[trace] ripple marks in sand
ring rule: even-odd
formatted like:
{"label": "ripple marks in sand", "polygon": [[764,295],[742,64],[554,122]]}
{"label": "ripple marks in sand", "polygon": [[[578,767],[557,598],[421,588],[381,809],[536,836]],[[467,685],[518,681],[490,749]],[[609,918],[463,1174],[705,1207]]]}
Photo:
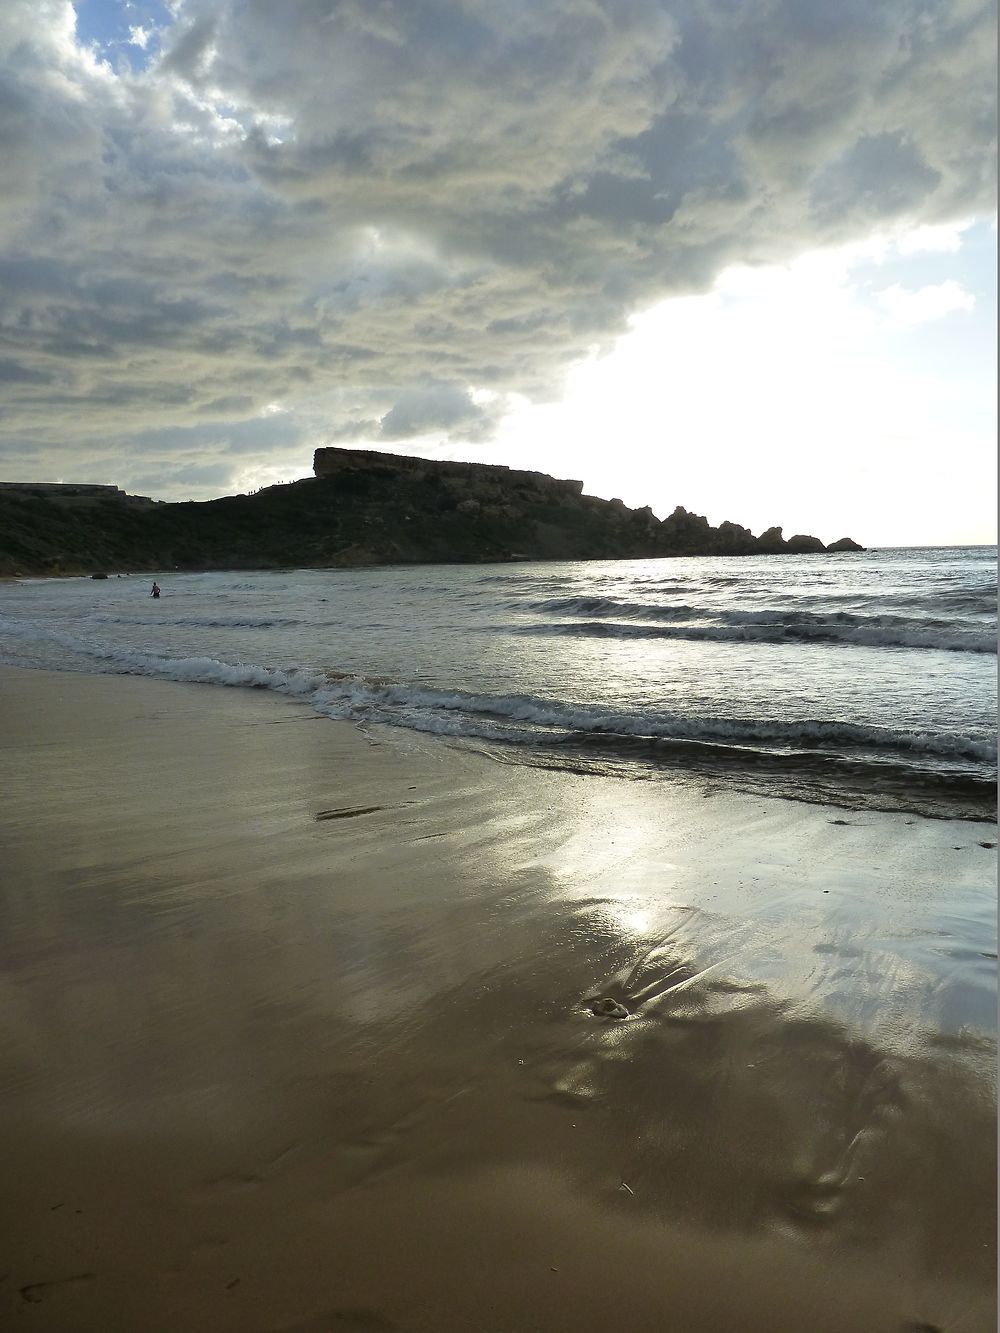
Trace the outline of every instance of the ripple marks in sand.
{"label": "ripple marks in sand", "polygon": [[[686,960],[670,945],[682,927],[678,926],[641,953],[629,971],[611,978],[612,984],[601,998],[591,996],[584,999],[584,1006],[599,1017],[620,1018],[639,1015],[641,1008],[654,1006],[678,993],[695,990],[699,993],[699,1001],[694,1008],[704,1008],[709,993],[721,993],[729,995],[759,993],[764,989],[759,983],[744,983],[713,976],[717,971],[733,961],[739,950],[700,968]],[[626,1011],[622,1014],[612,1010],[613,1005]]]}
{"label": "ripple marks in sand", "polygon": [[805,1153],[809,1163],[784,1195],[782,1211],[795,1223],[812,1227],[833,1223],[847,1206],[855,1191],[866,1180],[865,1160],[874,1163],[878,1146],[904,1109],[906,1100],[898,1076],[875,1050],[847,1046],[824,1086],[826,1091],[821,1104],[816,1106],[812,1124],[827,1126]]}

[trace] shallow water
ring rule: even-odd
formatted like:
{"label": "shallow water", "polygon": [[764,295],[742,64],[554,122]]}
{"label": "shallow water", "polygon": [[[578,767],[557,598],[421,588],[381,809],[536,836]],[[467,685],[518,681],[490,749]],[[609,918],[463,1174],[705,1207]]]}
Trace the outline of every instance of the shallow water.
{"label": "shallow water", "polygon": [[13,665],[148,675],[220,685],[267,688],[299,698],[330,717],[407,727],[486,747],[503,759],[644,778],[679,772],[777,795],[946,816],[993,817],[996,767],[996,548],[914,548],[825,556],[724,558],[157,575],[164,596],[153,601],[146,578],[27,580],[0,586],[0,660]]}

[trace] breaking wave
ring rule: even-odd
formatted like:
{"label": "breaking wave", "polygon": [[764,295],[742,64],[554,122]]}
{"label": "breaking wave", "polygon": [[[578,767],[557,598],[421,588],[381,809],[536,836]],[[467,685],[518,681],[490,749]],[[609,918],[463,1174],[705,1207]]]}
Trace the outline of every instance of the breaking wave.
{"label": "breaking wave", "polygon": [[66,647],[115,673],[147,676],[183,682],[268,690],[309,701],[318,712],[338,719],[379,722],[424,731],[533,744],[542,740],[610,736],[752,748],[764,747],[774,751],[849,752],[856,758],[867,752],[985,763],[995,762],[997,748],[992,741],[944,731],[919,731],[819,719],[789,721],[731,717],[694,717],[655,711],[629,712],[519,694],[480,694],[294,667],[274,667],[253,663],[228,663],[208,656],[171,657],[94,644],[57,632],[51,636]]}
{"label": "breaking wave", "polygon": [[[567,621],[517,626],[513,632],[526,635],[590,636],[629,639],[678,639],[723,642],[806,643],[813,642],[885,648],[913,648],[997,655],[996,635],[984,629],[895,617],[866,619],[843,614],[820,616],[798,613],[775,620],[772,612],[733,612],[727,624],[671,624],[667,625],[598,620]],[[681,619],[691,608],[672,609],[670,619]]]}

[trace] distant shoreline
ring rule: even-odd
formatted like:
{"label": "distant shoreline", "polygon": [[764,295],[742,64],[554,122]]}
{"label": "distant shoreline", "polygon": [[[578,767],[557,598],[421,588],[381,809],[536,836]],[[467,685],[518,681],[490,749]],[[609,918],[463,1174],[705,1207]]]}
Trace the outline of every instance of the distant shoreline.
{"label": "distant shoreline", "polygon": [[[152,565],[148,567],[102,571],[108,579],[159,575],[225,573],[275,573],[304,569],[320,571],[355,570],[370,568],[458,567],[472,563],[505,565],[527,563],[551,564],[560,562],[558,557],[517,557],[503,560],[486,560],[473,562],[460,560],[399,561],[395,564],[345,565],[313,565],[291,562],[281,565],[245,565],[205,566],[185,568]],[[927,545],[910,543],[901,545],[865,547],[866,554],[890,553],[909,550],[918,551],[979,550],[996,549],[997,543],[955,543]],[[7,572],[0,573],[0,583],[21,579],[93,579],[94,571],[87,569],[63,570],[59,573]],[[677,554],[652,557],[575,557],[579,561],[588,563],[651,559],[663,560],[720,558],[716,556],[694,556]],[[764,556],[773,557],[778,555],[790,558],[824,555],[830,552],[757,552],[725,557],[729,559],[752,559]]]}
{"label": "distant shoreline", "polygon": [[725,521],[716,526],[679,505],[661,521],[648,506],[632,510],[620,500],[583,495],[582,483],[485,464],[435,462],[402,456],[323,448],[316,453],[314,477],[212,501],[175,504],[130,496],[118,489],[8,483],[0,487],[0,572],[30,575],[47,573],[307,567],[351,567],[451,563],[459,564],[546,560],[644,559],[675,556],[821,553],[864,549],[847,536],[828,545],[806,533],[785,538],[779,525],[756,536],[738,523]]}

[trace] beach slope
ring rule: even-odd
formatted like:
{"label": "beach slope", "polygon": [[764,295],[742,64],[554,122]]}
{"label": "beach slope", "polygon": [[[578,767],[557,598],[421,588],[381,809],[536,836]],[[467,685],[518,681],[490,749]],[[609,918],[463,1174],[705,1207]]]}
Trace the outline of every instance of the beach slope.
{"label": "beach slope", "polygon": [[[269,694],[145,680],[0,670],[2,1101],[0,1323],[63,1333],[296,1333],[604,1330],[769,1333],[985,1333],[995,1327],[995,828],[719,794],[677,781],[631,782],[526,768],[387,729],[366,733]],[[615,999],[628,1018],[595,1015],[600,998]]]}

